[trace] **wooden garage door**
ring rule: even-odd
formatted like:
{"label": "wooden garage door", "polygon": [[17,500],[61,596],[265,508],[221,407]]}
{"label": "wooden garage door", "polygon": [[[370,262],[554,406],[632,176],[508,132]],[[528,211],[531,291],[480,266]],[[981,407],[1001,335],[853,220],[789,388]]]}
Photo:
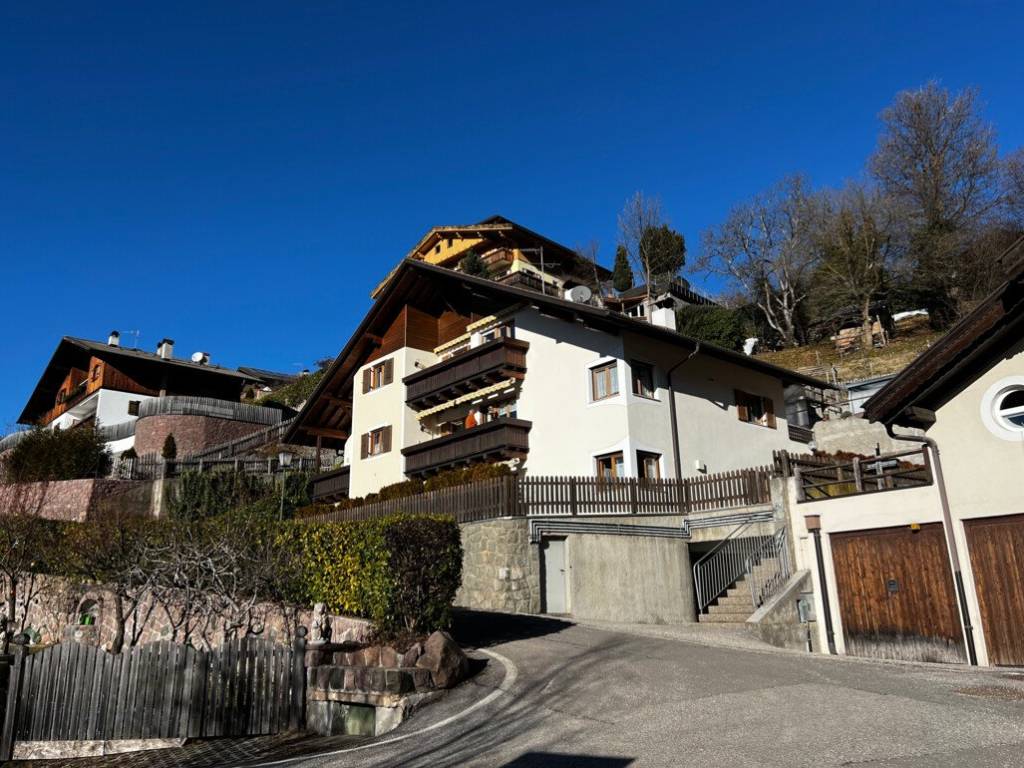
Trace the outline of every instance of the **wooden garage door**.
{"label": "wooden garage door", "polygon": [[889,528],[832,534],[830,538],[842,621],[847,653],[853,655],[923,661],[965,662],[966,656],[942,525],[924,524],[916,533],[908,527]]}
{"label": "wooden garage door", "polygon": [[997,665],[1024,665],[1024,514],[964,521],[971,561],[990,663]]}

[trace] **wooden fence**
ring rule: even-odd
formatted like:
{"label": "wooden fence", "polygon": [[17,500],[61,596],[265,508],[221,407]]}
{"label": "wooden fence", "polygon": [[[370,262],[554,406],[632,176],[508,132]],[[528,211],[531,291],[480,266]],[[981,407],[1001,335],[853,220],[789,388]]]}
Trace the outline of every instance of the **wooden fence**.
{"label": "wooden fence", "polygon": [[265,735],[303,727],[305,696],[304,637],[297,638],[290,649],[261,638],[239,638],[208,652],[168,641],[138,646],[115,656],[96,647],[67,641],[31,654],[16,645],[10,675],[10,688],[0,734],[0,762],[11,757],[14,741],[100,740]]}
{"label": "wooden fence", "polygon": [[[207,472],[212,471],[232,471],[261,476],[273,476],[285,471],[280,465],[277,457],[257,458],[231,458],[219,459],[187,457],[183,459],[165,460],[157,455],[147,455],[136,458],[120,460],[111,474],[121,479],[148,480],[175,477],[189,471]],[[308,457],[295,457],[292,464],[287,468],[287,472],[304,472],[319,471],[323,468],[317,459]]]}
{"label": "wooden fence", "polygon": [[458,522],[470,522],[500,517],[596,515],[654,515],[681,514],[771,503],[770,480],[772,472],[768,466],[680,480],[649,480],[633,478],[553,477],[512,475],[424,493],[337,510],[307,519],[320,521],[365,520],[401,513],[412,514],[426,513],[452,515]]}
{"label": "wooden fence", "polygon": [[776,455],[776,464],[782,475],[795,477],[798,501],[803,502],[889,490],[926,486],[933,482],[928,450],[923,447],[871,457],[838,458],[834,456],[808,455],[791,455],[783,451]]}

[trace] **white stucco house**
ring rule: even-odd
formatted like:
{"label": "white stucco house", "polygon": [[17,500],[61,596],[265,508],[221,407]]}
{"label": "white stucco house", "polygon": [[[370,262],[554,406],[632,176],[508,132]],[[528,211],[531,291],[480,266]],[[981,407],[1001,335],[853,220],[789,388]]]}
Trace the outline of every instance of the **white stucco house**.
{"label": "white stucco house", "polygon": [[325,499],[372,494],[384,486],[481,461],[510,461],[528,475],[678,478],[769,464],[776,449],[806,450],[791,439],[784,408],[784,387],[794,383],[824,388],[821,382],[732,351],[695,341],[675,332],[673,311],[663,308],[640,320],[612,310],[463,273],[415,259],[405,259],[377,294],[377,299],[294,422],[285,441],[344,450],[345,458]]}

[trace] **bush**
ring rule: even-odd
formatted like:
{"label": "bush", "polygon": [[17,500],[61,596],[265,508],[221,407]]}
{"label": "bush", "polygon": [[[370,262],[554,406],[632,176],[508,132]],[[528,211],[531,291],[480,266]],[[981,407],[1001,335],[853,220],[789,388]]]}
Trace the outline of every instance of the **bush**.
{"label": "bush", "polygon": [[424,491],[430,491],[457,486],[489,479],[510,476],[512,472],[509,466],[503,463],[481,463],[464,468],[445,471],[437,474],[423,483]]}
{"label": "bush", "polygon": [[677,310],[677,330],[681,334],[725,348],[735,351],[741,350],[746,337],[746,331],[743,318],[739,313],[726,307],[705,305],[686,305]]}
{"label": "bush", "polygon": [[176,441],[172,433],[169,433],[166,437],[162,446],[161,455],[164,460],[172,460],[177,458],[177,448]]}
{"label": "bush", "polygon": [[379,634],[387,638],[408,631],[430,631],[447,627],[451,619],[451,605],[461,581],[462,551],[459,528],[452,518],[425,516],[394,516],[387,518],[357,522],[288,524],[284,532],[302,552],[301,560],[305,565],[301,602],[308,604],[323,602],[333,611],[366,617],[373,621]]}
{"label": "bush", "polygon": [[[258,506],[261,512],[275,516],[279,515],[281,491],[279,481],[271,482],[263,475],[250,475],[240,471],[187,471],[181,475],[177,490],[170,498],[168,508],[170,516],[184,520],[200,520],[224,514],[243,506]],[[296,472],[286,475],[285,498],[285,518],[291,518],[296,510],[309,504],[310,500],[308,494],[309,474]]]}
{"label": "bush", "polygon": [[11,450],[3,461],[2,474],[4,482],[12,483],[67,480],[106,476],[111,468],[111,456],[104,441],[94,429],[87,427],[79,427],[68,430],[39,428],[33,430]]}
{"label": "bush", "polygon": [[268,407],[289,408],[296,408],[306,401],[323,377],[324,371],[319,370],[312,373],[301,376],[289,383],[255,400],[254,404]]}

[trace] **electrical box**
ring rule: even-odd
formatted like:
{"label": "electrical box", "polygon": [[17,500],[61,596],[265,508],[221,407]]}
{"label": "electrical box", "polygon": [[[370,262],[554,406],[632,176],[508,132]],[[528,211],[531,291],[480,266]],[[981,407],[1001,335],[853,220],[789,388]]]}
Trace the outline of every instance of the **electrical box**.
{"label": "electrical box", "polygon": [[816,621],[814,602],[810,594],[800,596],[797,600],[797,607],[800,623],[806,623]]}

